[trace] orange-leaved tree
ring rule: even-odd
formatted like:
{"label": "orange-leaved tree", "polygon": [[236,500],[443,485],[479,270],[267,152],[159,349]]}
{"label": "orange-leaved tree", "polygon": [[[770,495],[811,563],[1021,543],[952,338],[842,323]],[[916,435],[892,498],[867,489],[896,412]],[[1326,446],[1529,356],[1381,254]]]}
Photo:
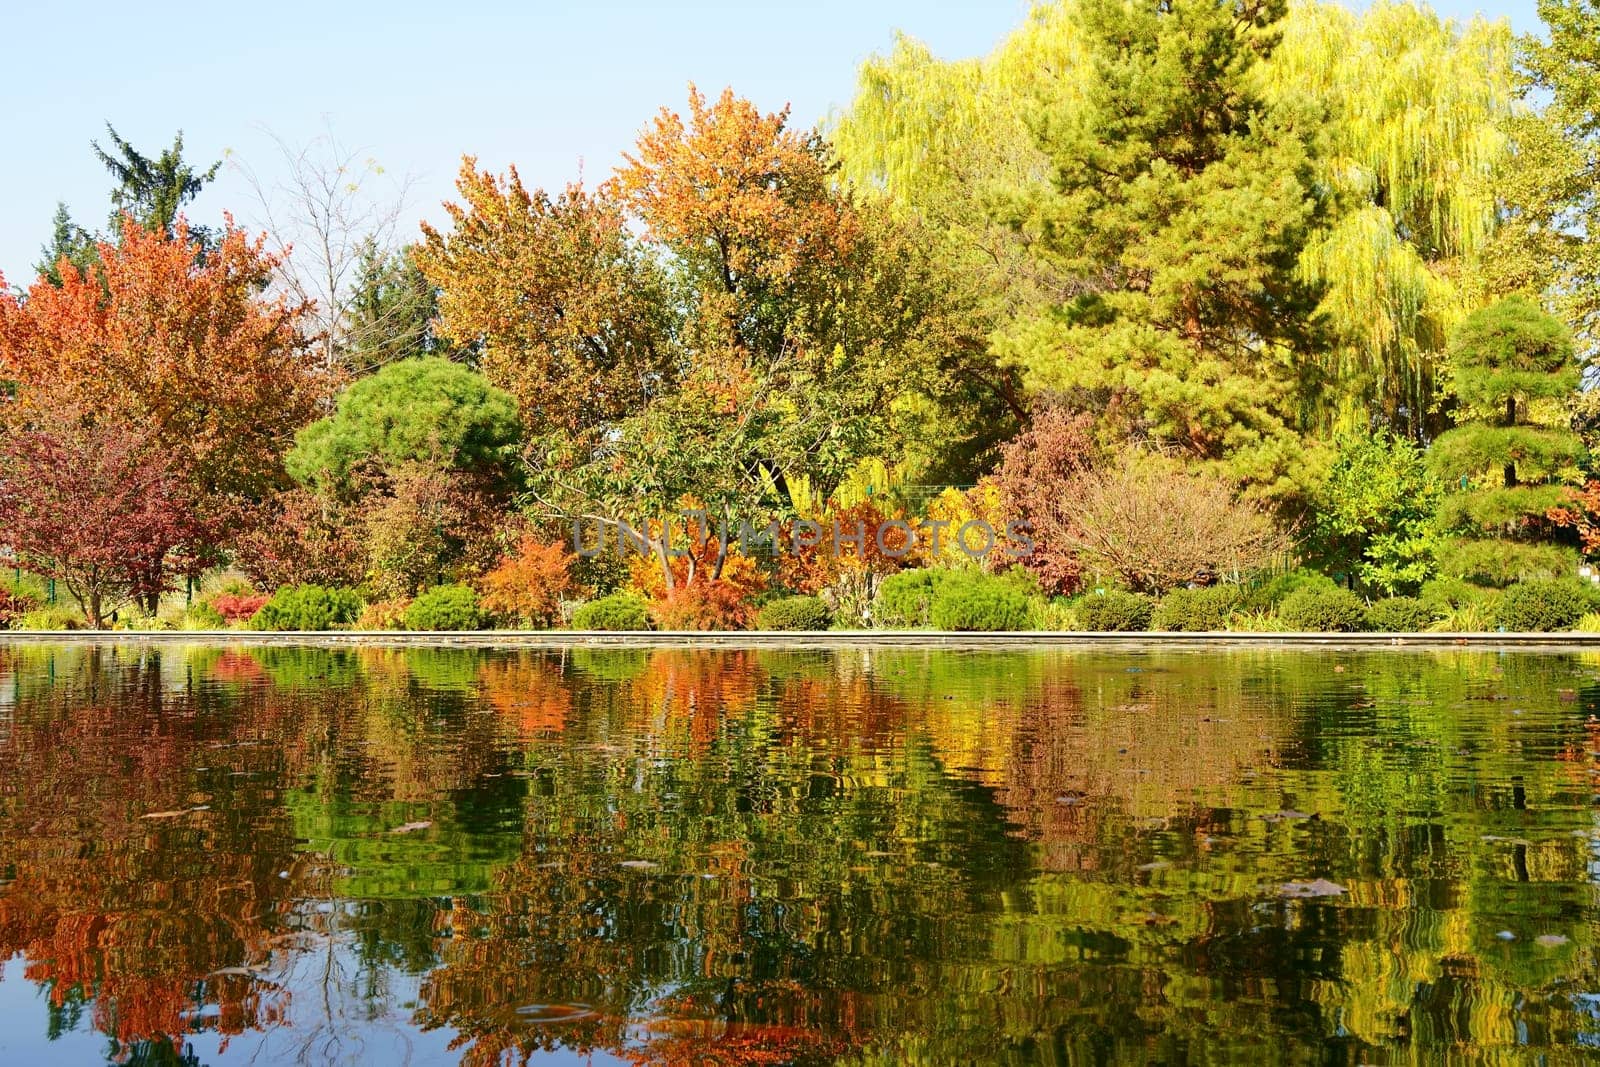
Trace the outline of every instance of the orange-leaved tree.
{"label": "orange-leaved tree", "polygon": [[487,611],[538,628],[545,628],[561,622],[561,600],[573,591],[574,581],[572,567],[577,557],[560,542],[546,542],[529,534],[522,538],[513,552],[507,554],[498,565],[478,580],[481,606]]}
{"label": "orange-leaved tree", "polygon": [[[0,435],[13,436],[45,428],[72,436],[73,427],[102,436],[120,425],[138,437],[140,450],[159,458],[168,506],[190,510],[175,523],[184,530],[223,532],[228,520],[282,479],[281,457],[295,430],[310,418],[325,385],[306,358],[306,342],[296,327],[305,309],[261,294],[274,259],[229,221],[221,240],[203,253],[181,219],[172,235],[146,229],[128,218],[119,244],[101,243],[98,263],[86,272],[61,261],[59,287],[41,277],[23,297],[0,288],[0,378],[13,382],[10,400],[0,405]],[[153,540],[141,550],[141,567],[152,570],[137,592],[148,611],[171,579],[164,551]],[[30,555],[49,559],[49,545],[32,545]],[[90,517],[114,522],[110,514]]]}

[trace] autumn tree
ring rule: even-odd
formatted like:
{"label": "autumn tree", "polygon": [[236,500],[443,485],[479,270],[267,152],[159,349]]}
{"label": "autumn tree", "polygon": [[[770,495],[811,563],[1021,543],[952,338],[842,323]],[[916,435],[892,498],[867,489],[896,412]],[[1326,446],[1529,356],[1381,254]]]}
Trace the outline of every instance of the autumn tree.
{"label": "autumn tree", "polygon": [[622,206],[608,189],[592,192],[573,185],[554,197],[541,190],[526,190],[514,167],[503,180],[476,168],[471,158],[464,160],[457,184],[463,203],[445,205],[453,226],[447,233],[424,224],[425,241],[414,252],[418,268],[439,291],[439,334],[449,342],[475,351],[476,362],[490,381],[514,396],[527,432],[548,451],[581,456],[618,420],[637,411],[648,398],[670,387],[673,379],[671,314],[665,273],[630,233]]}
{"label": "autumn tree", "polygon": [[55,412],[43,425],[0,434],[0,542],[22,567],[64,583],[92,628],[100,629],[108,615],[137,597],[149,601],[172,588],[174,575],[195,573],[212,559],[219,530],[208,524],[192,498],[193,489],[178,461],[144,434],[116,420],[85,420]]}
{"label": "autumn tree", "polygon": [[1076,551],[1076,538],[1067,509],[1079,477],[1097,465],[1100,458],[1091,417],[1050,406],[1038,411],[1031,426],[1005,446],[996,476],[1006,519],[1026,524],[1034,547],[1021,563],[1036,575],[1045,589],[1053,593],[1073,593],[1080,587],[1083,568]]}
{"label": "autumn tree", "polygon": [[284,481],[282,455],[294,433],[313,413],[324,385],[304,357],[304,343],[297,330],[302,308],[261,296],[261,286],[273,262],[260,243],[230,225],[205,257],[180,218],[172,237],[148,229],[125,217],[120,243],[100,243],[94,275],[66,264],[59,287],[41,277],[23,297],[0,292],[0,377],[15,381],[15,400],[0,406],[0,432],[23,433],[72,417],[91,429],[114,425],[137,427],[142,441],[185,486],[179,498],[209,526],[244,508]]}

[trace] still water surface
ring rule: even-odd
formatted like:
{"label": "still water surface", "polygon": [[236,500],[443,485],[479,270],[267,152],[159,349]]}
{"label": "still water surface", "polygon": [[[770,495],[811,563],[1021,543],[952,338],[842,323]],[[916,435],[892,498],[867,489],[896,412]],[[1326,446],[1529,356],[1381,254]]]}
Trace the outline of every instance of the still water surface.
{"label": "still water surface", "polygon": [[1583,1063],[1600,1048],[1600,657],[1456,652],[1167,652],[334,650],[130,645],[0,645],[0,1063],[364,1064]]}

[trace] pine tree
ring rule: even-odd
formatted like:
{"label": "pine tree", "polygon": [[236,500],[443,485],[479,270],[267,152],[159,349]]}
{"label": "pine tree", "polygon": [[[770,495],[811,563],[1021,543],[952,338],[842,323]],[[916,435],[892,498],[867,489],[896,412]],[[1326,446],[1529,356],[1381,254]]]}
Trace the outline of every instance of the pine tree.
{"label": "pine tree", "polygon": [[1025,196],[1013,205],[1012,223],[1034,238],[1032,247],[1056,275],[1069,280],[1070,298],[1005,330],[998,342],[1004,354],[1024,367],[1032,387],[1063,394],[1069,403],[1104,414],[1106,428],[1215,465],[1260,496],[1284,500],[1305,490],[1299,415],[1305,401],[1304,354],[1316,347],[1310,328],[1316,297],[1296,276],[1297,259],[1320,214],[1310,141],[1316,124],[1286,101],[1269,102],[1259,93],[1253,70],[1275,45],[1282,2],[1195,0],[1085,0],[1076,9],[1091,71],[1082,100],[1046,112],[1038,136],[1053,168],[1053,190]]}
{"label": "pine tree", "polygon": [[40,260],[35,267],[37,273],[53,285],[60,286],[63,282],[60,266],[63,260],[80,271],[89,271],[99,259],[95,236],[72,221],[69,210],[65,203],[59,203],[52,221],[52,236],[50,242],[42,247]]}
{"label": "pine tree", "polygon": [[[180,211],[201,192],[204,186],[215,178],[221,166],[220,160],[204,170],[197,171],[183,156],[183,136],[181,130],[175,135],[172,145],[154,159],[139,152],[108,123],[107,128],[114,152],[108,152],[97,142],[90,142],[94,152],[117,182],[111,193],[113,208],[109,229],[113,233],[120,232],[122,214],[129,214],[147,229],[171,237]],[[203,232],[191,223],[188,236],[208,245]]]}
{"label": "pine tree", "polygon": [[[1434,474],[1459,489],[1444,499],[1440,515],[1445,527],[1464,536],[1452,553],[1469,564],[1447,565],[1447,572],[1483,571],[1485,561],[1498,556],[1489,576],[1494,581],[1513,579],[1520,564],[1517,545],[1531,542],[1547,530],[1546,514],[1564,501],[1563,476],[1574,474],[1586,451],[1577,435],[1567,429],[1563,403],[1579,385],[1579,375],[1571,333],[1561,322],[1524,298],[1511,297],[1469,315],[1453,335],[1449,353],[1459,417],[1465,415],[1456,428],[1437,437],[1428,455]],[[1504,543],[1481,545],[1486,540]]]}

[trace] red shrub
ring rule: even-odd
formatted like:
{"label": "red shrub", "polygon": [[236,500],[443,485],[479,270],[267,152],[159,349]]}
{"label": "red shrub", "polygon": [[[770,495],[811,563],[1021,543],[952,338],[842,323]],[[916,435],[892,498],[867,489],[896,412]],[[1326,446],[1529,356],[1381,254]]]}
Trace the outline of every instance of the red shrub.
{"label": "red shrub", "polygon": [[237,594],[221,593],[212,598],[211,605],[231,624],[247,620],[255,615],[270,598],[267,594]]}
{"label": "red shrub", "polygon": [[650,613],[657,627],[664,630],[707,631],[744,629],[755,614],[738,586],[722,580],[712,580],[679,587],[650,605]]}

